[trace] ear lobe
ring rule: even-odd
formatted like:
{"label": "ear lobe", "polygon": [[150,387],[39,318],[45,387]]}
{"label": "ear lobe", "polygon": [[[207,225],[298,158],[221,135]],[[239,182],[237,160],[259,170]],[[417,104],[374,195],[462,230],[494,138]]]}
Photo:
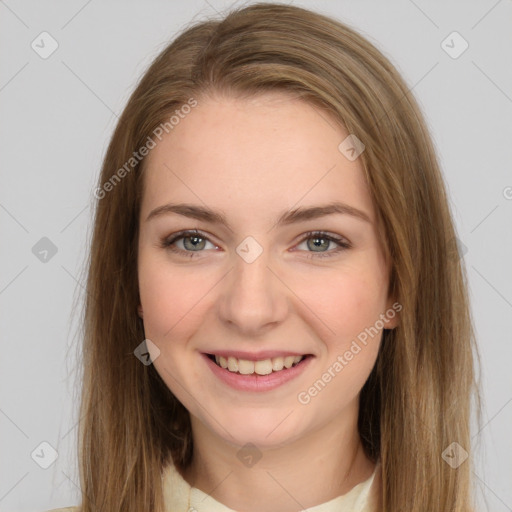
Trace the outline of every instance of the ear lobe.
{"label": "ear lobe", "polygon": [[400,312],[403,308],[401,304],[397,301],[393,302],[390,301],[386,310],[384,314],[384,328],[390,330],[396,328],[400,323]]}
{"label": "ear lobe", "polygon": [[143,310],[141,305],[139,305],[138,308],[138,314],[140,318],[143,318]]}
{"label": "ear lobe", "polygon": [[394,318],[390,319],[385,322],[385,329],[391,330],[397,327],[399,323],[399,319],[397,314]]}

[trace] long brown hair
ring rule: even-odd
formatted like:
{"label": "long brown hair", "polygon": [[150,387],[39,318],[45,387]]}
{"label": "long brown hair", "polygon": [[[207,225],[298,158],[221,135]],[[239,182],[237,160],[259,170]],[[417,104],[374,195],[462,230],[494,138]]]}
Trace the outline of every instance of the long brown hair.
{"label": "long brown hair", "polygon": [[[211,92],[251,96],[271,90],[282,90],[322,108],[366,145],[361,158],[372,199],[383,222],[385,242],[392,260],[390,291],[403,307],[398,328],[384,331],[377,362],[360,395],[359,431],[367,457],[382,463],[382,512],[473,511],[471,471],[473,460],[470,444],[471,397],[475,396],[480,423],[480,396],[474,366],[478,356],[468,302],[467,278],[456,249],[456,235],[435,151],[418,105],[393,65],[370,43],[345,24],[302,8],[279,4],[261,3],[231,11],[223,19],[200,22],[186,29],[157,56],[130,97],[109,144],[99,180],[87,280],[87,292],[84,317],[83,367],[78,449],[83,511],[163,511],[161,469],[171,461],[182,469],[190,463],[193,451],[189,413],[164,384],[153,365],[142,365],[133,352],[144,339],[144,326],[136,311],[139,303],[137,269],[139,209],[143,192],[144,158],[133,160],[133,153],[154,139],[162,123],[171,131],[170,115]],[[445,461],[445,449],[455,442],[471,456],[456,469]]]}

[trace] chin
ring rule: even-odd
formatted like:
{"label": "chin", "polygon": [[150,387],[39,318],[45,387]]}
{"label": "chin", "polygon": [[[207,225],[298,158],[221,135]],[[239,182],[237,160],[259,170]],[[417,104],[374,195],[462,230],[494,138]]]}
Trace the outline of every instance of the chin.
{"label": "chin", "polygon": [[304,418],[299,418],[298,414],[292,412],[288,409],[279,411],[259,408],[241,410],[232,414],[223,413],[222,418],[218,418],[220,425],[227,426],[225,431],[216,424],[214,428],[218,435],[225,439],[225,441],[240,447],[250,443],[261,449],[271,449],[286,445],[299,437],[304,429]]}

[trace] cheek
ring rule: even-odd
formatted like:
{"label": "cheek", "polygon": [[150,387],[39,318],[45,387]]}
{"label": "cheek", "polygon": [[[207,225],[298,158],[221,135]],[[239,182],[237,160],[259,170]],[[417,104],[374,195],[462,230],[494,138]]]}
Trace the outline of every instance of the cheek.
{"label": "cheek", "polygon": [[326,286],[311,288],[307,302],[313,310],[327,325],[338,337],[347,334],[353,334],[355,330],[360,330],[374,324],[384,310],[386,299],[385,295],[386,289],[373,276],[367,276],[362,273],[349,273],[331,277]]}
{"label": "cheek", "polygon": [[146,335],[150,340],[153,335],[155,340],[166,341],[179,338],[179,334],[187,324],[199,320],[197,312],[200,308],[200,299],[205,293],[200,280],[189,272],[170,271],[169,263],[159,258],[149,258],[142,254],[139,260],[139,284],[140,298],[144,314],[143,321]]}
{"label": "cheek", "polygon": [[374,280],[350,275],[333,282],[336,287],[324,300],[325,321],[329,326],[331,330],[324,340],[326,355],[323,372],[329,371],[338,376],[333,379],[334,384],[324,398],[338,400],[340,389],[345,395],[345,399],[354,398],[361,389],[368,377],[376,361],[382,336],[382,329],[375,327],[380,315],[384,312],[385,302],[385,297],[380,286]]}
{"label": "cheek", "polygon": [[189,395],[183,391],[183,383],[200,379],[193,364],[187,362],[187,344],[194,327],[200,324],[203,313],[200,308],[203,303],[199,300],[206,294],[204,279],[201,281],[189,272],[170,272],[170,267],[168,263],[160,258],[147,257],[143,253],[139,260],[139,281],[140,299],[144,313],[143,318],[145,336],[157,345],[160,351],[160,355],[154,362],[154,366],[168,387],[183,404],[188,404]]}
{"label": "cheek", "polygon": [[332,363],[339,357],[347,354],[348,367],[344,369],[345,379],[356,380],[370,371],[378,354],[383,326],[379,320],[386,307],[387,283],[385,274],[380,272],[379,266],[368,265],[332,273],[322,286],[310,284],[305,302],[317,318],[315,322],[321,331],[328,365]]}

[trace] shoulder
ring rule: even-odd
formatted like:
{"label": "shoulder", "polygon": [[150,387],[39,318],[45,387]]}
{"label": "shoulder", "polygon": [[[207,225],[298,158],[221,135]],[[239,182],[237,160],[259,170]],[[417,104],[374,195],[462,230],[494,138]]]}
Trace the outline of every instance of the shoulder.
{"label": "shoulder", "polygon": [[368,507],[368,511],[379,512],[382,510],[382,463],[379,461],[376,466],[373,481],[369,492]]}

